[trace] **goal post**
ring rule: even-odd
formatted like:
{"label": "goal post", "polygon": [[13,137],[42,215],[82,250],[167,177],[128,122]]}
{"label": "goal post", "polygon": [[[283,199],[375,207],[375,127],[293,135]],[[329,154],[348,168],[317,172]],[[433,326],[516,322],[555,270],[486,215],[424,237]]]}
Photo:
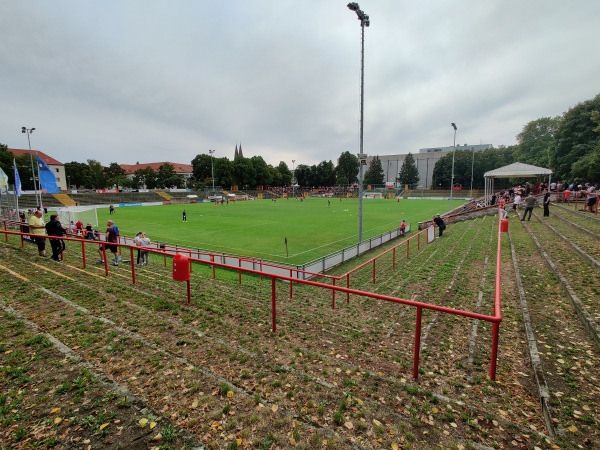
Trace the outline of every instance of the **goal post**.
{"label": "goal post", "polygon": [[98,224],[97,206],[71,206],[69,207],[62,207],[56,209],[62,222],[63,226],[67,226],[72,220],[75,224],[79,219],[84,225],[90,224],[97,228]]}

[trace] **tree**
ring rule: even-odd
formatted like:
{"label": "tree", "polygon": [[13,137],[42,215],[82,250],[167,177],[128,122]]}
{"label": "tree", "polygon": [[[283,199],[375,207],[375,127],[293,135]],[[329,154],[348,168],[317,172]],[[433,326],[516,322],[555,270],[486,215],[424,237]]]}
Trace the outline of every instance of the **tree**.
{"label": "tree", "polygon": [[90,189],[94,188],[92,180],[92,175],[88,164],[72,161],[64,164],[65,171],[65,175],[66,175],[71,187]]}
{"label": "tree", "polygon": [[256,185],[256,174],[253,166],[249,158],[241,157],[237,157],[232,163],[232,171],[234,183],[240,187],[250,187],[254,188]]}
{"label": "tree", "polygon": [[549,118],[545,117],[530,122],[524,126],[522,132],[517,135],[517,140],[518,144],[515,149],[515,157],[517,161],[542,167],[550,167],[550,157],[554,148],[555,142],[555,134],[561,121],[560,117]]}
{"label": "tree", "polygon": [[267,164],[261,156],[254,156],[250,158],[250,161],[255,173],[255,182],[257,186],[259,185],[263,186],[270,185],[272,181],[271,173]]}
{"label": "tree", "polygon": [[329,161],[323,161],[316,166],[313,171],[314,175],[314,186],[335,186],[336,178],[335,167],[330,159]]}
{"label": "tree", "polygon": [[13,154],[7,150],[7,146],[3,144],[0,144],[0,167],[9,177],[9,182],[10,184],[14,183],[14,179],[11,183],[10,173],[15,172],[12,170],[13,164]]}
{"label": "tree", "polygon": [[[215,158],[214,161],[215,186],[229,187],[235,184],[234,180],[233,171],[233,165],[231,161],[225,157],[220,158]],[[212,188],[212,181],[211,186]]]}
{"label": "tree", "polygon": [[148,166],[144,168],[136,170],[134,174],[134,178],[133,180],[134,184],[138,187],[144,187],[148,189],[152,189],[156,188],[157,184],[156,178],[156,174],[151,167]]}
{"label": "tree", "polygon": [[[557,178],[563,180],[572,179],[576,176],[570,168],[574,164],[578,174],[586,174],[581,164],[593,164],[590,168],[591,173],[597,173],[599,169],[595,167],[597,160],[594,155],[596,149],[600,143],[600,134],[595,131],[598,124],[594,120],[593,111],[600,111],[600,93],[594,99],[581,103],[564,113],[556,134],[556,146],[551,158],[551,166]],[[580,181],[593,180],[586,177]],[[584,163],[577,164],[580,160]]]}
{"label": "tree", "polygon": [[160,166],[156,176],[157,187],[162,188],[168,188],[175,187],[179,188],[183,186],[184,182],[183,177],[175,172],[174,166],[168,163],[165,163]]}
{"label": "tree", "polygon": [[304,187],[312,186],[311,179],[311,169],[308,165],[300,164],[295,169],[295,173],[294,173],[296,180],[297,184]]}
{"label": "tree", "polygon": [[336,175],[338,184],[347,185],[352,184],[356,182],[359,170],[359,163],[358,158],[354,155],[347,151],[341,154],[338,160],[338,164],[336,168]]}
{"label": "tree", "polygon": [[105,177],[107,187],[108,186],[114,186],[118,187],[123,185],[123,181],[125,177],[125,171],[118,163],[114,162],[107,167],[104,167],[103,170]]}
{"label": "tree", "polygon": [[193,174],[194,178],[199,181],[207,185],[212,185],[212,178],[213,164],[214,162],[211,155],[199,154],[192,160]]}
{"label": "tree", "polygon": [[382,166],[381,162],[378,156],[375,156],[371,161],[367,170],[364,175],[364,184],[376,185],[379,184],[379,185],[384,184],[385,179],[385,175]]}
{"label": "tree", "polygon": [[415,162],[413,155],[409,152],[405,158],[402,165],[396,181],[403,185],[407,184],[411,186],[417,185],[420,180],[418,169]]}
{"label": "tree", "polygon": [[89,167],[91,180],[92,188],[97,189],[102,189],[107,187],[106,176],[103,169],[102,165],[97,161],[91,159],[87,161]]}

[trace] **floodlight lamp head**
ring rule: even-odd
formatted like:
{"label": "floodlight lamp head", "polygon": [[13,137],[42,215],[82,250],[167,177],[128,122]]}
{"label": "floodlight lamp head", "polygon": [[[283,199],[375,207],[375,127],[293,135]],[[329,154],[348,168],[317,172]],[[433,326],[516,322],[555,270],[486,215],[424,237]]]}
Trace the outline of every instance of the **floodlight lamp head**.
{"label": "floodlight lamp head", "polygon": [[451,125],[454,129],[456,132],[457,128],[457,127],[455,123],[451,123]]}
{"label": "floodlight lamp head", "polygon": [[356,2],[352,2],[347,5],[347,6],[350,10],[357,11],[359,10],[359,6]]}
{"label": "floodlight lamp head", "polygon": [[30,131],[31,134],[35,129],[36,128],[31,128]]}
{"label": "floodlight lamp head", "polygon": [[26,127],[22,127],[22,133],[26,133]]}

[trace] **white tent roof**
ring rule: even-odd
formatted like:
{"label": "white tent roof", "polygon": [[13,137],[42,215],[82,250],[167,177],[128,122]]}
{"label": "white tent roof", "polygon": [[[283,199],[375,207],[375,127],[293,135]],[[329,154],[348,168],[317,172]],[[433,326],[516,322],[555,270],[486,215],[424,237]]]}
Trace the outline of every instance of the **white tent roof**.
{"label": "white tent roof", "polygon": [[526,164],[518,162],[484,173],[484,177],[489,178],[499,178],[522,177],[535,177],[541,175],[551,175],[552,171],[549,169]]}

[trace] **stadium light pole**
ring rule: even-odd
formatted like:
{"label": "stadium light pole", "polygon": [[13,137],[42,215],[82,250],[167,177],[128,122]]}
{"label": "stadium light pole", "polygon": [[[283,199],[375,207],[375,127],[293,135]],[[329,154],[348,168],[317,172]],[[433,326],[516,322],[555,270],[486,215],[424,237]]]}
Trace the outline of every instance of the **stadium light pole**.
{"label": "stadium light pole", "polygon": [[[32,170],[32,175],[34,187],[36,202],[38,207],[41,207],[41,184],[40,186],[39,199],[38,196],[38,187],[36,181],[35,169],[33,161],[33,155],[31,147],[30,139],[30,135],[35,129],[34,127],[30,128],[27,128],[23,126],[21,130],[22,132],[27,134],[28,144],[30,155],[31,164]],[[39,183],[39,165],[37,163],[37,158],[36,158],[36,162],[35,166],[38,166],[38,174],[37,178]],[[36,153],[36,157],[37,157],[37,152]]]}
{"label": "stadium light pole", "polygon": [[215,151],[216,150],[210,149],[209,148],[209,152],[211,156],[211,169],[212,187],[212,195],[216,194],[215,193],[214,171],[214,168],[213,155]]}
{"label": "stadium light pole", "polygon": [[451,125],[454,129],[454,142],[452,156],[451,180],[450,193],[450,210],[452,210],[453,191],[454,181],[454,167],[455,159],[456,143],[456,139],[457,127],[455,123],[451,123]]}
{"label": "stadium light pole", "polygon": [[358,156],[359,162],[359,198],[358,221],[358,243],[362,242],[362,217],[363,183],[363,167],[366,163],[366,155],[363,151],[363,137],[364,109],[364,28],[370,26],[370,21],[369,16],[362,11],[357,3],[353,2],[346,5],[349,9],[355,12],[361,25],[361,70],[360,93],[360,151]]}
{"label": "stadium light pole", "polygon": [[292,170],[292,182],[293,194],[293,198],[295,198],[295,160],[292,160],[293,169]]}
{"label": "stadium light pole", "polygon": [[473,198],[473,183],[474,165],[474,147],[472,150],[472,164],[471,177],[470,196],[472,200]]}

